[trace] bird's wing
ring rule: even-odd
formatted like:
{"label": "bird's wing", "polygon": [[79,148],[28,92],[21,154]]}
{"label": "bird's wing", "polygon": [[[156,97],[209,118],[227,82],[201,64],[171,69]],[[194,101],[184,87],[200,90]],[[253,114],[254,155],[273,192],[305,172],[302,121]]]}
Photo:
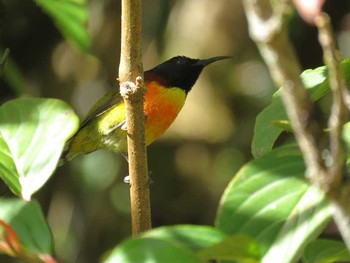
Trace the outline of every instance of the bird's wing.
{"label": "bird's wing", "polygon": [[122,101],[122,98],[120,94],[116,89],[117,88],[112,88],[92,106],[83,122],[81,123],[80,128],[80,129],[87,125],[90,121],[106,112],[114,106],[118,104]]}

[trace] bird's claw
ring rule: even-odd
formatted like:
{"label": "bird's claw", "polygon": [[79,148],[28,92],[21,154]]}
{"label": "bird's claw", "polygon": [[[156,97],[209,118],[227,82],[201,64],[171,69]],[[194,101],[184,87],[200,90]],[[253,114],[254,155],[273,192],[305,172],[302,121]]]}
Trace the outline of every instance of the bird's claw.
{"label": "bird's claw", "polygon": [[[152,171],[149,171],[148,174],[149,175],[148,178],[148,184],[151,185],[152,185],[154,181],[152,179],[150,176],[152,173]],[[130,175],[128,175],[124,177],[123,182],[127,184],[130,184]]]}

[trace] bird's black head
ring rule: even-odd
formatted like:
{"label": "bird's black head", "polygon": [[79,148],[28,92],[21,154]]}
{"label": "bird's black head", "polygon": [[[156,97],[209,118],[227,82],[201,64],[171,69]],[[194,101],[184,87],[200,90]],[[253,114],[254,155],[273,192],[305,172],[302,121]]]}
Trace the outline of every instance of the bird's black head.
{"label": "bird's black head", "polygon": [[166,82],[168,86],[173,87],[178,87],[182,89],[187,93],[191,90],[192,87],[195,83],[198,78],[204,67],[216,61],[231,57],[223,56],[215,57],[207,59],[194,59],[183,56],[178,56],[170,59],[150,70],[145,72],[146,73],[151,74],[157,76],[162,79]]}

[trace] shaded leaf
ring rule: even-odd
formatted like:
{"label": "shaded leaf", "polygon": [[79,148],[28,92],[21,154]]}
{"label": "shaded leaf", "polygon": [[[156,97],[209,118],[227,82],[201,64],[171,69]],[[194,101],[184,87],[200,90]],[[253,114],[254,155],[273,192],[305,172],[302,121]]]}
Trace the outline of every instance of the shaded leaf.
{"label": "shaded leaf", "polygon": [[329,205],[324,196],[319,190],[305,182],[304,175],[305,167],[301,156],[296,146],[286,146],[274,150],[260,158],[252,161],[242,168],[227,187],[221,201],[216,221],[218,228],[229,234],[242,234],[250,236],[257,242],[263,256],[262,262],[266,263],[275,262],[295,262],[301,255],[302,249],[309,241],[318,236],[330,219],[331,215]]}
{"label": "shaded leaf", "polygon": [[[288,120],[280,95],[280,91],[277,91],[274,96],[271,102],[257,117],[254,129],[254,134],[252,144],[252,153],[255,158],[259,157],[268,152],[272,149],[275,142],[279,136],[283,131],[283,129],[276,127],[273,123],[279,120]],[[311,98],[314,102],[318,100],[328,93],[330,89],[327,78],[328,73],[326,67],[322,66],[313,70],[306,70],[301,74],[301,78],[306,88],[310,91]],[[350,59],[342,61],[342,65],[346,82],[350,83]]]}
{"label": "shaded leaf", "polygon": [[287,132],[291,132],[293,131],[289,121],[287,120],[276,120],[271,123],[278,128],[282,129],[282,130]]}
{"label": "shaded leaf", "polygon": [[346,247],[344,243],[339,241],[327,239],[319,239],[314,241],[307,245],[304,251],[303,260],[304,263],[322,263],[343,262],[350,262],[350,254]]}
{"label": "shaded leaf", "polygon": [[58,28],[65,37],[67,39],[73,42],[80,50],[85,51],[89,50],[90,44],[90,37],[86,27],[87,27],[88,11],[87,0],[35,0],[38,5],[42,7],[43,10],[51,16],[55,23]]}
{"label": "shaded leaf", "polygon": [[3,240],[0,244],[0,252],[3,252],[9,255],[14,256],[17,254],[19,254],[23,253],[23,250],[22,245],[16,233],[9,224],[8,224],[4,221],[0,219],[0,224],[4,231],[3,236]]}
{"label": "shaded leaf", "polygon": [[260,258],[261,258],[258,246],[252,239],[246,236],[242,235],[234,235],[227,238],[221,242],[210,247],[206,248],[202,250],[198,253],[202,259],[207,261],[215,259],[216,260],[229,260],[238,261],[242,263],[256,263],[260,262]]}
{"label": "shaded leaf", "polygon": [[3,104],[0,108],[0,176],[9,187],[13,193],[20,196],[25,199],[29,200],[32,194],[36,191],[46,182],[53,172],[56,167],[59,158],[66,141],[73,133],[77,129],[79,120],[70,107],[62,101],[55,99],[16,99]]}
{"label": "shaded leaf", "polygon": [[[51,233],[42,213],[40,206],[36,201],[27,202],[20,199],[6,199],[2,198],[0,201],[0,219],[10,225],[22,243],[18,246],[23,246],[26,250],[36,254],[48,254],[52,253],[52,238]],[[4,228],[0,226],[0,233],[4,233]]]}
{"label": "shaded leaf", "polygon": [[274,125],[274,121],[284,119],[288,119],[282,102],[279,96],[275,98],[273,98],[272,102],[261,112],[257,116],[254,128],[254,133],[252,143],[252,153],[255,158],[257,158],[270,151],[271,151],[275,142],[279,136],[283,131],[282,129]]}

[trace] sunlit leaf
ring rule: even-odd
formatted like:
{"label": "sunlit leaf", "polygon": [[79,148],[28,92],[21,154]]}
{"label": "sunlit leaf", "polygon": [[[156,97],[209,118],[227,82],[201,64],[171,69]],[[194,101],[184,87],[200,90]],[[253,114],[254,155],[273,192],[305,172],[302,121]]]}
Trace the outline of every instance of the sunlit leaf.
{"label": "sunlit leaf", "polygon": [[[259,157],[272,150],[274,144],[279,136],[284,130],[275,126],[274,123],[279,120],[288,120],[280,95],[280,91],[277,91],[272,101],[257,117],[254,130],[254,135],[252,143],[252,152],[255,158]],[[301,74],[301,78],[305,86],[310,92],[312,101],[317,101],[330,91],[327,76],[327,70],[325,66],[311,70],[306,70]],[[342,61],[342,65],[346,81],[350,83],[350,59]]]}
{"label": "sunlit leaf", "polygon": [[[52,253],[52,246],[53,246],[51,233],[40,208],[39,204],[35,201],[27,202],[20,199],[2,199],[0,201],[0,219],[10,225],[20,240],[20,245],[24,247],[27,251],[30,251],[36,254],[48,254]],[[0,233],[2,233],[6,230],[2,227],[0,227]]]}
{"label": "sunlit leaf", "polygon": [[[207,226],[185,225],[180,225],[174,226],[156,228],[143,234],[142,236],[131,239],[124,242],[115,248],[112,253],[105,262],[171,262],[171,260],[176,259],[176,262],[204,262],[200,260],[206,256],[205,252],[199,252],[206,248],[211,247],[221,242],[227,238],[227,235],[221,231],[213,227]],[[204,253],[202,257],[198,253]]]}
{"label": "sunlit leaf", "polygon": [[177,225],[179,226],[164,227],[156,228],[144,234],[144,237],[156,238],[173,242],[185,247],[195,252],[207,247],[218,243],[225,239],[227,235],[218,229],[208,226],[184,225]]}
{"label": "sunlit leaf", "polygon": [[111,253],[103,262],[106,263],[110,263],[121,262],[125,263],[146,262],[158,263],[171,262],[176,258],[176,262],[187,263],[204,263],[195,254],[189,250],[171,241],[145,237],[141,238],[130,239],[124,242],[115,248]]}
{"label": "sunlit leaf", "polygon": [[16,99],[3,104],[0,108],[0,176],[15,194],[20,196],[25,199],[29,200],[32,194],[40,188],[48,179],[55,169],[62,150],[66,141],[77,128],[79,120],[70,107],[62,101],[55,99]]}
{"label": "sunlit leaf", "polygon": [[304,251],[303,259],[303,263],[323,263],[344,262],[350,262],[350,254],[346,247],[344,243],[339,241],[327,239],[319,239],[314,241],[307,245]]}
{"label": "sunlit leaf", "polygon": [[38,5],[42,7],[42,9],[50,15],[54,21],[56,25],[65,37],[67,39],[71,41],[78,47],[83,51],[87,51],[90,46],[90,38],[89,34],[87,30],[88,8],[86,0],[35,0]]}
{"label": "sunlit leaf", "polygon": [[227,187],[221,201],[216,223],[219,228],[228,234],[241,234],[248,235],[256,241],[263,256],[262,263],[279,262],[295,262],[301,255],[302,249],[309,241],[318,236],[330,219],[331,214],[328,202],[320,191],[306,183],[304,176],[305,168],[302,158],[296,146],[286,146],[274,150],[258,159],[252,161],[242,168]]}
{"label": "sunlit leaf", "polygon": [[242,263],[256,263],[260,262],[260,254],[259,249],[255,241],[248,237],[243,235],[234,235],[227,238],[221,242],[210,247],[206,248],[202,250],[198,253],[202,259],[207,261],[215,259],[216,260],[229,260],[238,261]]}

